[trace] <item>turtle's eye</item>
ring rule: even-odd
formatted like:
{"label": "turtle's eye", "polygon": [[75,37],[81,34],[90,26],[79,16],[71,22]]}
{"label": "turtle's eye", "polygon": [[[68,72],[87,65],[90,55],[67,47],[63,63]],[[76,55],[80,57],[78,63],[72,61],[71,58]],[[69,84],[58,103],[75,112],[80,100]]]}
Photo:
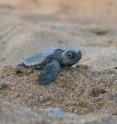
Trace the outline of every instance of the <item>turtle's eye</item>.
{"label": "turtle's eye", "polygon": [[67,54],[70,59],[74,58],[73,54],[71,52],[67,52],[69,53]]}

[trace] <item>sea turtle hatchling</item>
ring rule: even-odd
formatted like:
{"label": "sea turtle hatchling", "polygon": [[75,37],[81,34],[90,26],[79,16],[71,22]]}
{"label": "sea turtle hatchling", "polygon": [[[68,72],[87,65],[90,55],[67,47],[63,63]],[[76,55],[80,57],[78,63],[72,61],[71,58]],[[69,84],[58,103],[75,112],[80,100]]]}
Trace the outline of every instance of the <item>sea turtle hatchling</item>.
{"label": "sea turtle hatchling", "polygon": [[42,50],[35,53],[36,54],[26,56],[21,60],[20,65],[19,63],[16,67],[16,71],[17,73],[21,72],[22,68],[40,69],[43,69],[42,73],[39,75],[38,80],[39,84],[41,85],[45,85],[49,84],[53,81],[54,81],[57,76],[58,72],[59,72],[61,67],[64,66],[70,66],[76,63],[81,59],[82,55],[81,51],[79,49],[75,49],[71,48],[72,49],[68,49],[62,50],[64,49],[50,48],[46,48]]}

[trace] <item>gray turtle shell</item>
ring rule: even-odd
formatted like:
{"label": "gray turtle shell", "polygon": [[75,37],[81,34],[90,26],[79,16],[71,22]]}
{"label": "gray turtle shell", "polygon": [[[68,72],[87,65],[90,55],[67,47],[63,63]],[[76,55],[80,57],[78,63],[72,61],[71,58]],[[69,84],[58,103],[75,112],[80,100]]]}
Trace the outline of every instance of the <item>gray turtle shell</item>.
{"label": "gray turtle shell", "polygon": [[25,64],[24,65],[29,67],[31,66],[35,66],[38,65],[38,66],[42,64],[47,58],[47,57],[53,53],[56,49],[57,48],[46,48],[41,50],[40,50],[35,53],[25,56],[21,61],[21,64]]}

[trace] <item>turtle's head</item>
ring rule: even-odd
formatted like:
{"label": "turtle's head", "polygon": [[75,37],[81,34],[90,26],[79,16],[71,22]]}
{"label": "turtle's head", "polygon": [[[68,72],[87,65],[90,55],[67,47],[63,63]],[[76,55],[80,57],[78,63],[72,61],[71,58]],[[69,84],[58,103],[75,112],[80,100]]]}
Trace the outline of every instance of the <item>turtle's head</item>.
{"label": "turtle's head", "polygon": [[64,65],[68,65],[68,66],[72,65],[76,63],[81,59],[82,55],[81,51],[78,49],[67,49],[62,53],[61,57],[63,66]]}

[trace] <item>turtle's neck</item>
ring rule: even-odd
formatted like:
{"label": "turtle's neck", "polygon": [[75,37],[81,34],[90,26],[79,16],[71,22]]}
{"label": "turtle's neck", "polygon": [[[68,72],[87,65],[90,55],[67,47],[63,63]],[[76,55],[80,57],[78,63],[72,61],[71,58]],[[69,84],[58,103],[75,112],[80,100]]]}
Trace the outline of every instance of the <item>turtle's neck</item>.
{"label": "turtle's neck", "polygon": [[52,55],[54,59],[55,59],[61,63],[62,63],[61,54],[65,51],[61,49],[56,49]]}

